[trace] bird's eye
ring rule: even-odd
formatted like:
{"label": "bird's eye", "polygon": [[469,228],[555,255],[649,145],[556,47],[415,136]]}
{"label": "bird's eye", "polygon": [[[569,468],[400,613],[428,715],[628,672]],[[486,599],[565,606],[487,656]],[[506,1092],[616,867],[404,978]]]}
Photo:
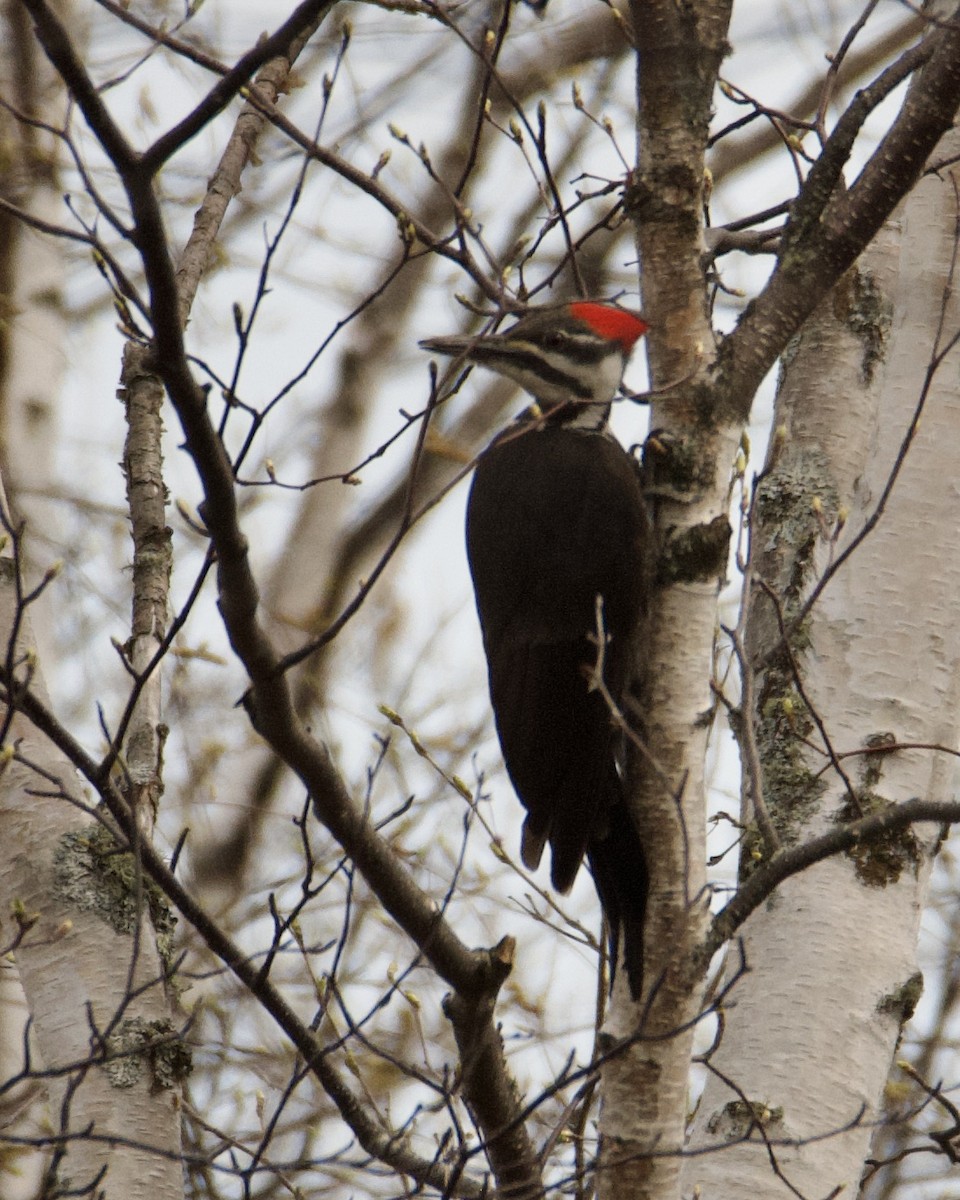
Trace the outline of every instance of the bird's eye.
{"label": "bird's eye", "polygon": [[567,343],[569,339],[566,333],[561,330],[551,330],[544,335],[543,342],[544,346],[549,349],[562,349]]}

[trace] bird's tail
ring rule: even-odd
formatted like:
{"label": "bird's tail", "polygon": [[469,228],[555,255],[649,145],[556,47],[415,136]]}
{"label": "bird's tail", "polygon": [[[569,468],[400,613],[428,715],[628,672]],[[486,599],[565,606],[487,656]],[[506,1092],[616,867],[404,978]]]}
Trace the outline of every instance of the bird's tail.
{"label": "bird's tail", "polygon": [[609,809],[608,827],[606,837],[591,839],[587,852],[596,887],[609,926],[609,956],[612,980],[621,955],[621,933],[623,941],[622,954],[631,995],[635,1001],[640,997],[643,978],[643,930],[648,890],[648,872],[640,838],[622,799]]}

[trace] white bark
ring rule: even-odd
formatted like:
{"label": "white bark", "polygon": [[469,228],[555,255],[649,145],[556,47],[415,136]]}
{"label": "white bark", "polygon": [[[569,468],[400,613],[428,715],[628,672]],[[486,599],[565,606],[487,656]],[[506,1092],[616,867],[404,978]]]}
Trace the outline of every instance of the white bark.
{"label": "white bark", "polygon": [[[704,983],[694,964],[706,919],[705,753],[714,698],[705,664],[712,662],[719,582],[726,565],[729,528],[725,514],[739,430],[724,412],[709,424],[696,411],[702,384],[709,390],[716,344],[704,295],[702,215],[704,202],[704,143],[697,133],[709,120],[713,80],[726,51],[729,8],[722,0],[712,0],[682,9],[670,3],[631,5],[638,46],[638,156],[624,200],[629,213],[635,188],[637,249],[642,266],[642,303],[651,327],[647,342],[652,387],[672,389],[651,411],[651,424],[662,440],[645,451],[645,466],[660,542],[657,572],[671,581],[652,590],[650,626],[635,639],[642,708],[642,748],[632,757],[629,792],[651,882],[644,922],[644,992],[639,1005],[627,1002],[622,990],[615,996],[607,1028],[634,1040],[604,1066],[598,1193],[602,1200],[668,1200],[679,1195],[682,1150],[688,1114],[687,1083],[696,1020]],[[711,466],[698,473],[681,466],[690,460]]]}
{"label": "white bark", "polygon": [[[938,830],[926,827],[892,840],[882,856],[868,846],[855,858],[834,858],[790,879],[749,921],[742,932],[750,971],[729,995],[722,1041],[712,1061],[740,1090],[710,1076],[696,1119],[693,1147],[722,1146],[723,1150],[687,1160],[683,1194],[700,1187],[704,1200],[791,1196],[856,1195],[916,968],[915,945]],[[959,401],[954,380],[960,355],[953,352],[934,381],[914,444],[879,523],[829,584],[808,619],[809,651],[797,650],[805,690],[837,753],[855,751],[879,737],[955,747],[960,729],[958,697],[960,559],[956,554]],[[902,228],[890,227],[860,263],[860,278],[894,299],[892,323],[887,334],[872,298],[865,308],[838,293],[804,333],[778,402],[778,425],[787,422],[787,439],[773,477],[781,483],[792,470],[802,508],[818,495],[829,523],[838,505],[850,509],[838,553],[873,514],[911,420],[934,344],[955,246],[956,205],[949,178],[927,178],[905,205]],[[926,749],[841,759],[843,768],[864,807],[911,798],[947,799],[954,768],[947,755]],[[801,747],[803,769],[822,774],[823,794],[767,795],[787,842],[825,831],[849,797],[823,753]],[[769,1152],[755,1128],[746,1142],[731,1145],[750,1128],[743,1099],[765,1108],[764,1128],[788,1185],[772,1176]],[[880,330],[886,338],[884,359],[865,383],[871,339]],[[807,588],[827,565],[831,547],[821,536]],[[960,307],[948,299],[944,340],[959,326]],[[770,603],[754,599],[754,622],[770,622]],[[758,707],[780,704],[783,696],[760,691]],[[763,747],[768,784],[774,747]],[[819,732],[811,727],[807,739],[822,747]],[[757,640],[772,645],[770,624]],[[755,542],[771,537],[770,529],[755,532]]]}
{"label": "white bark", "polygon": [[[14,291],[8,302],[16,315],[12,323],[7,370],[4,380],[3,429],[4,458],[13,473],[11,492],[33,498],[49,494],[56,479],[55,461],[50,449],[57,444],[58,421],[55,401],[64,374],[66,325],[63,305],[64,263],[57,241],[20,223],[15,228],[13,263]],[[36,217],[54,223],[62,218],[62,202],[48,191],[35,190],[25,200],[24,206]]]}
{"label": "white bark", "polygon": [[[56,241],[5,215],[0,216],[0,290],[4,311],[0,343],[0,460],[17,512],[44,535],[55,537],[56,508],[45,500],[54,489],[58,418],[54,398],[59,394],[65,363],[64,255]],[[0,193],[40,220],[57,221],[62,214],[62,198],[58,184],[58,149],[54,139],[39,130],[25,126],[6,111],[0,113],[0,131],[6,151]],[[21,109],[55,121],[65,99],[61,82],[38,52],[25,14],[18,5],[8,5],[0,18],[0,75],[4,95],[15,96]],[[0,1081],[16,1073],[21,1063],[29,1013],[14,961],[7,959],[0,974]],[[4,1096],[0,1110],[0,1126],[9,1137],[36,1138],[46,1131],[46,1115],[37,1083],[27,1080]],[[25,1200],[38,1194],[44,1160],[25,1145],[21,1154],[8,1149],[0,1157],[0,1194],[7,1200]],[[34,633],[44,647],[51,645],[52,616],[45,595],[34,608]],[[4,915],[0,919],[0,946],[8,946],[13,934]]]}
{"label": "white bark", "polygon": [[[0,910],[4,915],[5,942],[10,943],[17,929],[9,914],[20,912],[27,926],[14,957],[28,1003],[41,1062],[32,1062],[33,1070],[63,1071],[46,1078],[51,1129],[70,1137],[55,1176],[63,1184],[82,1189],[106,1171],[95,1193],[107,1200],[147,1196],[172,1200],[182,1195],[179,1105],[177,1083],[180,1049],[162,978],[163,970],[150,918],[133,919],[135,896],[111,883],[108,863],[121,870],[121,859],[101,840],[104,829],[81,792],[71,763],[21,715],[15,715],[3,750],[16,748],[17,758],[4,756],[0,781]],[[8,553],[0,559],[0,646],[7,647],[16,616],[15,569]],[[22,622],[18,652],[33,652],[28,620]],[[31,691],[46,697],[38,669],[31,672]],[[167,1043],[153,1054],[142,1053],[142,1041]],[[109,1062],[99,1065],[105,1038]],[[89,1125],[92,1137],[80,1136]]]}
{"label": "white bark", "polygon": [[[707,908],[705,885],[706,840],[703,785],[708,728],[701,717],[711,706],[710,684],[701,667],[710,658],[715,631],[716,585],[690,583],[672,588],[661,616],[662,647],[674,652],[649,666],[654,680],[652,709],[662,724],[650,737],[661,753],[659,764],[666,774],[649,773],[657,796],[648,793],[638,824],[648,853],[652,897],[645,925],[644,999],[640,1006],[632,1003],[620,976],[604,1031],[613,1038],[636,1039],[630,1049],[614,1057],[605,1068],[601,1127],[605,1145],[605,1169],[598,1175],[598,1194],[606,1200],[626,1195],[624,1172],[616,1170],[619,1159],[627,1168],[653,1151],[654,1157],[630,1175],[631,1195],[654,1198],[677,1195],[686,1116],[688,1076],[696,1019],[702,1000],[702,989],[684,969],[704,931]],[[663,749],[671,745],[677,749],[675,761],[664,761]],[[716,509],[697,508],[702,519],[708,519]],[[675,819],[678,808],[683,810],[683,824]]]}
{"label": "white bark", "polygon": [[124,741],[124,762],[131,785],[130,800],[146,837],[152,833],[163,788],[162,765],[164,737],[162,676],[159,667],[147,674],[162,644],[167,628],[167,611],[172,557],[171,530],[166,525],[166,490],[163,477],[161,414],[164,396],[162,384],[150,367],[143,349],[129,341],[124,349],[121,377],[127,424],[123,461],[133,545],[133,595],[130,638],[127,649],[129,664],[138,677],[145,677]]}
{"label": "white bark", "polygon": [[[5,214],[0,217],[0,290],[5,311],[0,341],[0,466],[14,513],[57,543],[58,508],[49,498],[60,490],[55,453],[60,425],[56,402],[66,367],[65,263],[62,243]],[[1,195],[38,220],[57,224],[63,219],[64,207],[59,173],[61,148],[55,137],[0,112],[0,130],[8,164],[0,184]],[[62,119],[66,98],[62,82],[37,48],[26,13],[17,5],[9,5],[0,19],[0,73],[4,94],[15,97],[19,108],[56,126]],[[45,653],[54,643],[54,619],[43,596],[33,612],[34,631]],[[48,564],[33,562],[34,547],[27,545],[28,573],[38,575]]]}

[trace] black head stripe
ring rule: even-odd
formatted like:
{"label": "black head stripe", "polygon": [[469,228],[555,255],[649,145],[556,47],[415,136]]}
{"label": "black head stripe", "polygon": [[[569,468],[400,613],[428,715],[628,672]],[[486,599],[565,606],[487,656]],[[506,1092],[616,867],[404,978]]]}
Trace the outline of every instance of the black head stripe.
{"label": "black head stripe", "polygon": [[533,350],[525,350],[518,346],[509,347],[495,343],[487,346],[480,342],[473,350],[472,356],[478,364],[488,360],[491,366],[497,368],[508,362],[518,371],[524,371],[557,389],[563,389],[569,396],[584,399],[592,399],[593,392],[591,387],[581,376],[566,372],[550,363],[544,356]]}
{"label": "black head stripe", "polygon": [[[599,342],[595,337],[582,337],[575,334],[568,334],[563,337],[562,345],[552,346],[547,341],[543,348],[546,353],[558,353],[570,361],[584,365],[594,365],[604,360],[611,352],[611,346],[607,343]],[[535,339],[530,340],[535,343]]]}

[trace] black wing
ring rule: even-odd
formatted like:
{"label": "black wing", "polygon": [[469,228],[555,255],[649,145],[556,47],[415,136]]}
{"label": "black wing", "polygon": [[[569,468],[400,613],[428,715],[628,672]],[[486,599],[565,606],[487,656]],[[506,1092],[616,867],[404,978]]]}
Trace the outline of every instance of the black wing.
{"label": "black wing", "polygon": [[625,809],[617,763],[620,740],[602,693],[590,688],[588,674],[596,665],[596,596],[602,597],[606,644],[604,680],[615,701],[620,703],[628,671],[629,640],[638,620],[645,591],[649,539],[646,512],[634,462],[615,440],[604,434],[519,426],[498,437],[478,463],[467,510],[467,546],[488,662],[491,698],[506,767],[527,814],[522,855],[527,867],[536,868],[546,842],[551,845],[551,881],[559,891],[568,891],[587,852],[615,940],[619,926],[638,930],[626,952],[631,987],[639,981],[642,957],[641,926],[647,886],[641,844]]}

